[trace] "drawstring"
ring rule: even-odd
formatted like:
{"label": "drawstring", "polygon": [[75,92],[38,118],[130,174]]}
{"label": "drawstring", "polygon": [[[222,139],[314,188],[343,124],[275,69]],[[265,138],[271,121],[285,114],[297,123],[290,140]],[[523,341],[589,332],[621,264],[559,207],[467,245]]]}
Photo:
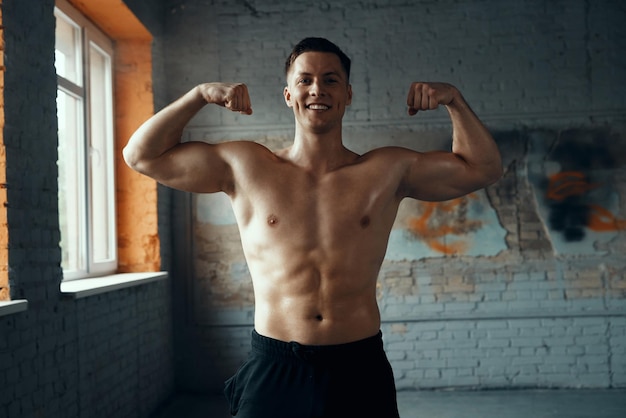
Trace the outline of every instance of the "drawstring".
{"label": "drawstring", "polygon": [[296,342],[290,342],[291,350],[298,359],[305,361],[311,361],[315,359],[316,355],[316,351],[300,344]]}

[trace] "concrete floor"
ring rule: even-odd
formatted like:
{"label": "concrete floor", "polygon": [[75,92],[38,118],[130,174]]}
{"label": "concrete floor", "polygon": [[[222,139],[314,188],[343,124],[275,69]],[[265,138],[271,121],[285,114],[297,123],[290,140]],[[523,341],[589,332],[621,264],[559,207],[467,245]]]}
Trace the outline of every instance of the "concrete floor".
{"label": "concrete floor", "polygon": [[[398,392],[398,401],[401,418],[577,418],[626,418],[626,389],[621,390],[567,390],[461,391],[406,391]],[[230,418],[225,402],[220,396],[206,397],[190,395],[180,395],[175,398],[152,418]]]}

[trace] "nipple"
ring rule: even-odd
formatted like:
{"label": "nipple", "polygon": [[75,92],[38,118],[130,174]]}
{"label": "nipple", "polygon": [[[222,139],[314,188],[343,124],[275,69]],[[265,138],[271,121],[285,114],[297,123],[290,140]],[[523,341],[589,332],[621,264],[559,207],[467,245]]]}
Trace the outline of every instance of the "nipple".
{"label": "nipple", "polygon": [[267,219],[267,223],[271,226],[274,226],[278,224],[278,219],[274,214],[270,214]]}

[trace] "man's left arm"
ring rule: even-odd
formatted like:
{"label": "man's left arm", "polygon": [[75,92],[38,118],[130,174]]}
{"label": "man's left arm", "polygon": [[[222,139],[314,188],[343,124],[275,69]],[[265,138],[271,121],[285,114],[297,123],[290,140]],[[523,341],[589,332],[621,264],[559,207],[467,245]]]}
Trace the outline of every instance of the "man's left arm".
{"label": "man's left arm", "polygon": [[453,130],[452,152],[442,152],[416,153],[411,159],[403,184],[408,196],[426,200],[446,200],[461,196],[494,183],[502,176],[502,165],[500,153],[492,136],[470,107],[456,87],[445,83],[412,83],[407,99],[408,113],[413,116],[420,111],[436,109],[440,105],[445,106],[450,116]]}

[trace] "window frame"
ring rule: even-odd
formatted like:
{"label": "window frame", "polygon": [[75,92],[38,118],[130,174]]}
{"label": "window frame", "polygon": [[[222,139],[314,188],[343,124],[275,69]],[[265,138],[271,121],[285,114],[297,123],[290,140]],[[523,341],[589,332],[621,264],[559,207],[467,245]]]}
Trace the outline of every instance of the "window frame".
{"label": "window frame", "polygon": [[[70,239],[78,239],[78,261],[75,269],[63,269],[64,280],[69,280],[100,276],[115,273],[118,267],[115,168],[115,141],[114,52],[114,42],[84,15],[65,0],[57,0],[54,12],[57,19],[62,18],[78,30],[77,50],[80,55],[77,59],[79,68],[76,83],[57,74],[57,91],[78,99],[81,103],[81,107],[77,129],[81,144],[75,163],[80,173],[76,193],[79,197],[79,219],[77,223],[78,236]],[[93,147],[94,136],[93,132],[94,116],[92,110],[90,64],[91,47],[104,58],[105,102],[103,140],[105,147],[96,152]],[[96,211],[103,208],[96,208],[94,204],[96,193],[105,194],[100,200],[106,202],[106,206],[103,210],[107,215],[107,231],[101,236],[96,236]],[[95,158],[103,158],[104,163],[101,176],[106,185],[106,190],[93,190],[92,179],[96,177],[94,166]],[[107,256],[101,260],[96,260],[95,254],[96,240],[105,240]]]}

